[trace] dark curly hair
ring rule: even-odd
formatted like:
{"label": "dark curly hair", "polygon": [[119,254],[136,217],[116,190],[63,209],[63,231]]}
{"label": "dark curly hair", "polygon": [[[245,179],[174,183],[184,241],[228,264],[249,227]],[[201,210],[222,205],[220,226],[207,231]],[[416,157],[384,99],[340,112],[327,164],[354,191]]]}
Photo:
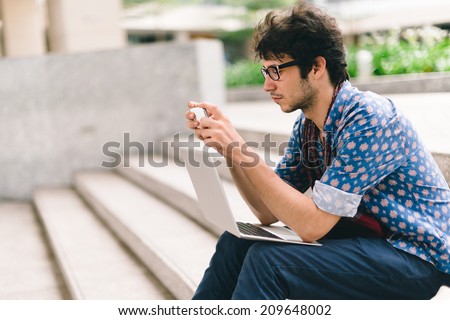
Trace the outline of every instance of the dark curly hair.
{"label": "dark curly hair", "polygon": [[336,20],[323,11],[316,7],[300,0],[294,7],[288,10],[272,11],[259,23],[255,30],[254,37],[254,50],[257,58],[262,59],[269,60],[274,58],[281,59],[286,55],[290,55],[297,61],[300,68],[301,76],[304,80],[315,65],[315,57],[322,56],[327,62],[327,69],[332,83],[336,86],[343,81],[349,79],[342,33],[337,24]]}

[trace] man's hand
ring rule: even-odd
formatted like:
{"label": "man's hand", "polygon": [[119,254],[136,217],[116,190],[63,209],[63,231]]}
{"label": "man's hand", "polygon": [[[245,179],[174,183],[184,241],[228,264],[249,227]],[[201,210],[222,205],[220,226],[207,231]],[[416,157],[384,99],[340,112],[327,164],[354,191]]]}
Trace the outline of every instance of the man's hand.
{"label": "man's hand", "polygon": [[239,163],[243,160],[240,156],[243,147],[245,147],[245,142],[235,129],[228,118],[221,112],[220,108],[212,104],[206,103],[199,103],[191,101],[188,105],[189,109],[196,107],[202,108],[206,110],[208,117],[197,120],[194,113],[190,111],[186,112],[185,116],[187,120],[187,127],[195,131],[196,136],[206,144],[206,145],[215,149],[226,158],[234,163]]}

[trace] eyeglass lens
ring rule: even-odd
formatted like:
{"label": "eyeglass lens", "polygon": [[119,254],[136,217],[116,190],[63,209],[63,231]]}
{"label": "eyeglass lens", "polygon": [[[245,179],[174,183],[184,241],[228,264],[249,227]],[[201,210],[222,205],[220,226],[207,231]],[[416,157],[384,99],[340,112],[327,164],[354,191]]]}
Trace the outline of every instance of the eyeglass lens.
{"label": "eyeglass lens", "polygon": [[270,66],[267,68],[261,68],[262,75],[265,77],[268,75],[272,80],[276,81],[280,79],[280,75],[277,67],[275,66]]}

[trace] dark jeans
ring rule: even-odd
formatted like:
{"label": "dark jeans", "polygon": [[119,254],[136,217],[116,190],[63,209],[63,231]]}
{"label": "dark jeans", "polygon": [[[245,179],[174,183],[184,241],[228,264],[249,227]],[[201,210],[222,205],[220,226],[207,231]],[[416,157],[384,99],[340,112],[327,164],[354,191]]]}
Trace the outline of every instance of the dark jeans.
{"label": "dark jeans", "polygon": [[444,282],[443,275],[431,264],[415,256],[394,248],[386,240],[375,238],[364,238],[334,239],[322,240],[323,246],[314,246],[243,240],[225,232],[219,239],[215,252],[193,299],[355,299],[429,299],[433,297]]}

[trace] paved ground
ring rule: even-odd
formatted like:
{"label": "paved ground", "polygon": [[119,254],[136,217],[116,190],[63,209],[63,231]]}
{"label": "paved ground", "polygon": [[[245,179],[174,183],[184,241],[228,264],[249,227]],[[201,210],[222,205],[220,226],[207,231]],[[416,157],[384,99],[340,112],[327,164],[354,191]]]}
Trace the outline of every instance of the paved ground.
{"label": "paved ground", "polygon": [[[387,94],[385,95],[395,102],[399,108],[413,123],[430,151],[450,154],[450,93],[421,93],[419,94]],[[226,112],[236,126],[268,132],[289,134],[293,123],[298,114],[297,112],[293,114],[285,114],[281,113],[278,106],[269,99],[267,100],[229,103],[226,107]]]}

